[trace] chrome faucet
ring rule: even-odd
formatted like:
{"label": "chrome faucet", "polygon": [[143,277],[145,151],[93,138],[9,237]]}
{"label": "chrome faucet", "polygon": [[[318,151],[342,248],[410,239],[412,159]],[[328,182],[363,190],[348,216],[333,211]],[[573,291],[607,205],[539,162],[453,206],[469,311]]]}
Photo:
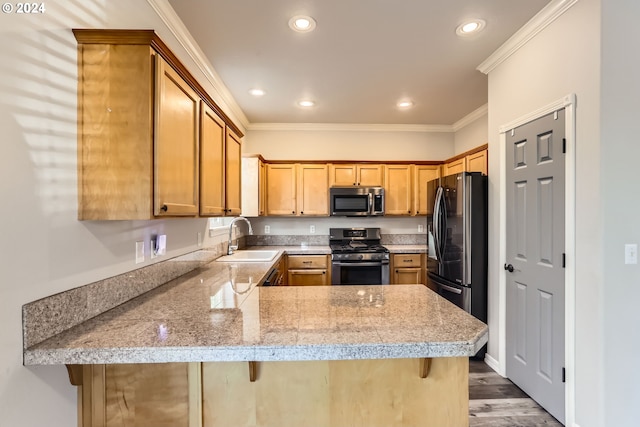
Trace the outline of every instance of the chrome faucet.
{"label": "chrome faucet", "polygon": [[231,221],[229,225],[229,232],[228,249],[227,254],[232,255],[234,251],[238,249],[237,240],[238,240],[236,237],[236,245],[232,245],[232,237],[233,227],[235,223],[240,220],[244,220],[247,223],[248,227],[249,234],[253,234],[252,226],[248,219],[244,217],[238,216],[239,217],[234,217]]}

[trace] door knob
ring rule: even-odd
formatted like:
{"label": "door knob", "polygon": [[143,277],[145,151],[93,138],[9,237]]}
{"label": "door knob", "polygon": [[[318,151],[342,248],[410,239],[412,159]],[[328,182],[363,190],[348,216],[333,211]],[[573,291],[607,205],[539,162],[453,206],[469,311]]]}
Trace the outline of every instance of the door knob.
{"label": "door knob", "polygon": [[504,269],[510,272],[510,273],[514,272],[515,269],[514,268],[512,264],[506,264],[505,262],[504,267]]}

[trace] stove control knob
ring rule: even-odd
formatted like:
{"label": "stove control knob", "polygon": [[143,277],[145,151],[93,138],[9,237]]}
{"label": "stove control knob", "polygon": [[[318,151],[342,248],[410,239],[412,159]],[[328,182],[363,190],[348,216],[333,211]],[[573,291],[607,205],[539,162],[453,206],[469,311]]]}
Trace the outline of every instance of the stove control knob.
{"label": "stove control knob", "polygon": [[362,260],[364,257],[361,253],[358,257],[359,260]]}

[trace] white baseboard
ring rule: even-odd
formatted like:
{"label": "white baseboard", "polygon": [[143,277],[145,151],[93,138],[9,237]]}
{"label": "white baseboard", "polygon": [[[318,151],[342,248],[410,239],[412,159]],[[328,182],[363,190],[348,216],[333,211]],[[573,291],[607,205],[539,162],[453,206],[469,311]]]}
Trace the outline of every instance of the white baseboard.
{"label": "white baseboard", "polygon": [[485,354],[485,358],[484,360],[486,364],[499,374],[504,377],[503,373],[500,372],[499,366],[499,362],[494,358],[487,353]]}

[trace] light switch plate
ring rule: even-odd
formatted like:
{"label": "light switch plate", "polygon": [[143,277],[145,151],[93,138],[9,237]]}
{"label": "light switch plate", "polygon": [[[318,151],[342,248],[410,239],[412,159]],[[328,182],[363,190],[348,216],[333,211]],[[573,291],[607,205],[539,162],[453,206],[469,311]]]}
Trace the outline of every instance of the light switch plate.
{"label": "light switch plate", "polygon": [[138,241],[136,242],[135,251],[135,263],[137,264],[141,263],[145,261],[144,246],[144,241]]}
{"label": "light switch plate", "polygon": [[166,240],[166,235],[158,235],[157,241],[156,244],[156,253],[158,256],[165,255],[166,253],[166,244],[167,238]]}
{"label": "light switch plate", "polygon": [[625,264],[637,264],[638,262],[638,245],[636,244],[625,244]]}

